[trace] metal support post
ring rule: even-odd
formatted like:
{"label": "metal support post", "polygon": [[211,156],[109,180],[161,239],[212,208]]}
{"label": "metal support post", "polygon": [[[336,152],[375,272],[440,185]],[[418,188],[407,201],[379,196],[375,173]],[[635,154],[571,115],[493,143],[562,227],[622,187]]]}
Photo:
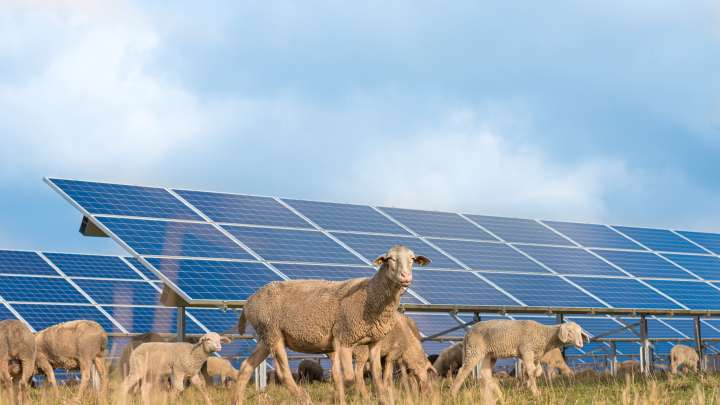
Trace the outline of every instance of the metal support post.
{"label": "metal support post", "polygon": [[267,360],[263,360],[254,371],[255,386],[258,391],[265,391],[267,387]]}
{"label": "metal support post", "polygon": [[[564,314],[560,313],[558,314],[556,314],[556,323],[558,324],[562,324],[564,321]],[[566,351],[565,346],[562,346],[561,348],[561,352],[564,362],[566,359]]]}
{"label": "metal support post", "polygon": [[185,307],[177,307],[177,320],[176,318],[177,325],[176,330],[177,328],[177,341],[182,343],[185,339],[185,331],[186,327],[185,320]]}
{"label": "metal support post", "polygon": [[610,372],[612,376],[616,376],[617,374],[617,346],[616,342],[611,342],[610,365]]}
{"label": "metal support post", "polygon": [[701,323],[700,316],[694,316],[694,334],[696,350],[698,354],[699,362],[699,371],[701,372],[705,371],[704,352],[702,336]]}
{"label": "metal support post", "polygon": [[650,345],[648,338],[648,327],[647,320],[645,315],[641,315],[640,320],[640,334],[641,348],[640,352],[641,366],[641,370],[643,374],[647,376],[651,373],[652,369],[652,355]]}
{"label": "metal support post", "polygon": [[[478,363],[473,369],[473,373],[475,380],[479,380],[481,376],[481,371],[482,363]],[[473,318],[476,323],[481,321],[481,318],[480,313],[474,311]]]}

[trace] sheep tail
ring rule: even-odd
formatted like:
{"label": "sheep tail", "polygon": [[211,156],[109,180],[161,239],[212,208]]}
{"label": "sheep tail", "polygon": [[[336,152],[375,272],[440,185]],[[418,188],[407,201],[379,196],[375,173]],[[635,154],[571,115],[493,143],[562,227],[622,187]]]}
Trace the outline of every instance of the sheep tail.
{"label": "sheep tail", "polygon": [[246,324],[247,322],[245,310],[244,309],[238,321],[237,328],[238,331],[240,335],[241,335],[245,334]]}

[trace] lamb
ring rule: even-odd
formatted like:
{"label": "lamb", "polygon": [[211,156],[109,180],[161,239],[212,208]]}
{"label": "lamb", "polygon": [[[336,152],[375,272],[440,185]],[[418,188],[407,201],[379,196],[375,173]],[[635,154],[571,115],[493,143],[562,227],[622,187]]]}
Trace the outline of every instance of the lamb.
{"label": "lamb", "polygon": [[469,332],[464,336],[464,352],[463,363],[453,384],[451,392],[455,398],[465,379],[477,364],[481,364],[481,373],[485,384],[486,398],[491,398],[491,390],[502,397],[499,387],[492,377],[492,370],[496,360],[502,358],[521,357],[527,377],[527,384],[535,397],[540,394],[536,384],[536,361],[547,352],[554,348],[558,348],[568,344],[574,344],[577,348],[582,348],[584,334],[580,326],[573,322],[569,322],[552,326],[547,326],[531,320],[492,320],[475,324]]}
{"label": "lamb", "polygon": [[318,382],[322,382],[324,378],[324,371],[319,359],[317,360],[304,359],[299,364],[297,372],[299,381],[306,383]]}
{"label": "lamb", "polygon": [[459,342],[443,350],[433,364],[433,366],[439,375],[443,377],[451,377],[455,376],[462,365],[463,357],[463,343]]}
{"label": "lamb", "polygon": [[[144,343],[155,342],[176,342],[177,338],[176,335],[170,334],[160,334],[152,332],[145,333],[132,337],[129,343],[124,348],[120,358],[115,368],[115,373],[119,373],[122,378],[128,377],[129,369],[129,362],[132,352],[139,346]],[[199,338],[194,336],[187,336],[184,341],[188,343],[197,343]]]}
{"label": "lamb", "polygon": [[184,389],[185,380],[189,378],[191,383],[201,391],[206,404],[211,404],[204,382],[200,375],[201,368],[211,354],[220,351],[223,343],[229,343],[231,340],[214,332],[209,332],[201,337],[197,344],[182,342],[155,342],[143,343],[131,353],[129,374],[123,382],[121,394],[125,399],[129,391],[142,381],[142,400],[145,405],[150,404],[150,391],[153,385],[166,377],[170,377],[175,394],[181,393]]}
{"label": "lamb", "polygon": [[698,372],[699,357],[697,351],[691,347],[677,343],[671,350],[670,356],[671,364],[671,370],[672,374],[677,374],[680,366],[685,366],[685,373],[689,368],[694,372]]}
{"label": "lamb", "polygon": [[[0,322],[0,379],[12,398],[13,384],[13,378],[11,374],[15,375],[20,374],[15,379],[18,385],[17,402],[20,404],[27,395],[28,384],[34,373],[35,369],[36,346],[34,337],[31,331],[23,322],[16,320],[5,320]],[[17,367],[17,370],[9,370],[9,366]]]}
{"label": "lamb", "polygon": [[54,372],[54,368],[62,368],[68,370],[80,369],[81,379],[74,401],[79,402],[89,382],[93,364],[100,378],[100,390],[99,397],[101,402],[105,404],[108,384],[108,375],[105,358],[108,338],[101,325],[96,322],[88,320],[74,320],[49,327],[37,333],[35,339],[37,351],[36,360],[36,366],[46,377],[53,388],[54,394],[57,398],[58,390]]}
{"label": "lamb", "polygon": [[[397,313],[397,320],[393,329],[378,342],[381,347],[381,357],[385,358],[384,383],[389,386],[392,382],[393,365],[396,361],[401,363],[401,371],[406,367],[419,384],[421,390],[426,392],[429,387],[428,380],[428,371],[436,372],[428,360],[421,343],[421,337],[417,325],[414,320],[405,315]],[[363,397],[367,399],[368,395],[363,376],[363,371],[369,355],[368,345],[358,345],[352,350],[356,360],[355,373],[355,382],[358,390]]]}
{"label": "lamb", "polygon": [[210,380],[215,377],[219,377],[220,381],[220,384],[225,385],[231,382],[234,382],[236,377],[237,371],[228,360],[214,356],[210,356],[207,360],[207,373]]}
{"label": "lamb", "polygon": [[[574,376],[574,372],[567,364],[564,359],[562,352],[559,348],[553,348],[544,354],[540,361],[543,365],[547,366],[546,379],[553,379],[557,374],[558,369],[562,375],[568,377]],[[538,369],[542,372],[542,366]]]}
{"label": "lamb", "polygon": [[238,323],[238,332],[243,335],[247,321],[253,326],[258,336],[258,343],[252,355],[242,363],[239,373],[234,403],[239,405],[243,402],[245,388],[254,368],[270,354],[274,355],[280,377],[286,387],[303,402],[310,402],[307,392],[297,386],[292,378],[287,358],[286,347],[298,352],[311,353],[332,353],[332,374],[336,403],[345,404],[345,383],[352,384],[354,373],[352,365],[352,348],[359,344],[370,345],[370,355],[374,385],[381,403],[387,400],[380,376],[380,347],[377,343],[393,328],[396,321],[395,315],[401,296],[412,282],[412,265],[416,263],[423,266],[431,262],[428,258],[415,254],[407,246],[395,245],[372,262],[380,268],[373,277],[352,279],[343,281],[309,280],[294,280],[268,283],[249,298]]}

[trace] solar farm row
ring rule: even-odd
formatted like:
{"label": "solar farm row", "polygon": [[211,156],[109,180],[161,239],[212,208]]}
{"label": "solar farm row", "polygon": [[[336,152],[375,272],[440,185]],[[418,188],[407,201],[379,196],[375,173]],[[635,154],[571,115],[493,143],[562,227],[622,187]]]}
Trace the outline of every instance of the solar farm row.
{"label": "solar farm row", "polygon": [[373,274],[372,260],[394,244],[403,244],[432,259],[431,266],[416,270],[411,291],[403,297],[403,303],[428,304],[557,307],[720,310],[720,234],[523,219],[359,205],[56,179],[47,179],[50,185],[139,260],[136,267],[145,267],[189,302],[241,302],[262,285],[274,280],[308,278],[342,279]]}

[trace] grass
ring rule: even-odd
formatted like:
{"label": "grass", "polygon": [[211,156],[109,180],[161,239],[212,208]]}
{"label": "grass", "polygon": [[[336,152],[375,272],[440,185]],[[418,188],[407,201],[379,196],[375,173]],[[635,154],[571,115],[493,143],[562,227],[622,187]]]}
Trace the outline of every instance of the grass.
{"label": "grass", "polygon": [[[506,404],[595,404],[600,405],[621,404],[625,405],[634,404],[720,404],[720,376],[716,375],[671,377],[659,376],[644,378],[637,376],[630,376],[614,378],[603,376],[583,379],[569,380],[560,378],[548,383],[539,383],[543,394],[538,398],[533,398],[521,381],[510,379],[501,382]],[[453,404],[462,405],[482,403],[482,387],[474,383],[468,384],[454,400],[449,395],[449,380],[435,382],[432,394],[419,396],[406,394],[396,390],[395,397],[399,404],[427,405]],[[295,399],[283,387],[271,385],[265,392],[257,392],[250,384],[246,397],[246,404],[295,404]],[[31,403],[46,405],[69,402],[75,392],[73,387],[61,387],[60,398],[54,400],[47,389],[31,389]],[[311,384],[306,387],[314,403],[325,404],[332,403],[332,385],[328,383]],[[214,404],[230,404],[233,392],[233,388],[211,387],[210,391]],[[192,387],[183,394],[177,404],[202,404],[202,396]],[[364,401],[351,390],[347,400],[351,404],[376,404],[374,400]],[[157,395],[153,403],[162,404],[169,403],[167,395]],[[80,405],[88,405],[96,403],[93,395],[89,393]],[[114,389],[111,403],[119,403]],[[139,404],[139,397],[135,397],[133,404]]]}

